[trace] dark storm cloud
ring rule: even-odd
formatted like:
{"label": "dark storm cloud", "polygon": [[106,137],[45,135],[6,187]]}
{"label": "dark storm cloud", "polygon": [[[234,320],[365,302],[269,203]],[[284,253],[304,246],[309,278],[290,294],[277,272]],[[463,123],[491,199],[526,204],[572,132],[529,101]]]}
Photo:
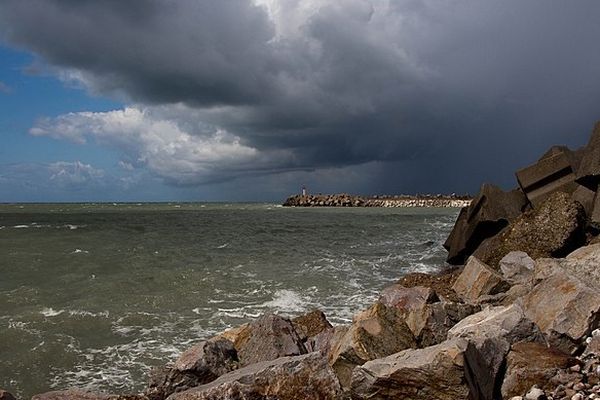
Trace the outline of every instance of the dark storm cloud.
{"label": "dark storm cloud", "polygon": [[[207,135],[198,122],[223,129],[240,139],[225,149],[221,139],[212,137],[198,142],[219,147],[222,157],[210,168],[163,161],[154,171],[174,182],[193,183],[194,167],[201,175],[214,174],[216,169],[230,171],[218,179],[253,170],[271,172],[352,165],[373,162],[389,163],[390,169],[381,168],[379,179],[390,189],[402,191],[447,189],[472,190],[484,179],[511,185],[513,169],[533,161],[553,142],[575,146],[585,143],[593,122],[600,117],[600,51],[599,1],[564,2],[560,1],[364,1],[360,0],[287,2],[263,1],[261,6],[247,1],[6,1],[0,2],[0,24],[6,42],[29,49],[69,78],[78,80],[97,93],[124,95],[135,104],[161,108],[152,115],[156,126],[157,113],[191,136]],[[227,168],[227,160],[241,152],[246,156],[244,164]],[[183,113],[168,106],[180,102],[188,107]],[[61,136],[57,129],[47,128],[39,133]],[[172,174],[163,171],[164,167],[181,169]]]}

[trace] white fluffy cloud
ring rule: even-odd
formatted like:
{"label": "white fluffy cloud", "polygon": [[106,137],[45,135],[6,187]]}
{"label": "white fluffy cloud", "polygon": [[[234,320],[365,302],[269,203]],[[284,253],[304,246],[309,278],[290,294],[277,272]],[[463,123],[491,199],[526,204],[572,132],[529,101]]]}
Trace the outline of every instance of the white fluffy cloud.
{"label": "white fluffy cloud", "polygon": [[[182,185],[224,180],[240,175],[261,173],[281,164],[286,155],[284,151],[263,152],[242,143],[240,138],[218,127],[180,122],[176,119],[169,119],[167,115],[181,113],[181,107],[176,112],[169,107],[153,108],[128,107],[124,109],[106,112],[85,112],[65,114],[53,119],[47,118],[41,120],[29,131],[32,135],[66,139],[82,145],[90,140],[118,149],[128,161],[121,161],[121,167],[129,170],[133,168],[133,164],[145,166],[158,175],[174,183]],[[78,165],[77,171],[82,172],[86,169],[84,165]]]}

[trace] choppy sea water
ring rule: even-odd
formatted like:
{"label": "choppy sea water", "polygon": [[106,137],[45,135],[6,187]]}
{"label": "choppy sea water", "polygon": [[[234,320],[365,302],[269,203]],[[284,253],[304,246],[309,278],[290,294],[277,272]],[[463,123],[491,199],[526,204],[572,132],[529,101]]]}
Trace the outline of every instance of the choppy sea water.
{"label": "choppy sea water", "polygon": [[441,247],[455,220],[458,209],[314,208],[284,208],[270,204],[164,204],[82,204],[0,205],[0,386],[23,398],[42,392],[72,387],[116,393],[143,389],[149,368],[172,360],[193,343],[255,318],[267,310],[292,317],[315,308],[322,309],[333,324],[349,323],[352,315],[375,300],[380,289],[411,271],[432,272],[444,267],[445,251]]}

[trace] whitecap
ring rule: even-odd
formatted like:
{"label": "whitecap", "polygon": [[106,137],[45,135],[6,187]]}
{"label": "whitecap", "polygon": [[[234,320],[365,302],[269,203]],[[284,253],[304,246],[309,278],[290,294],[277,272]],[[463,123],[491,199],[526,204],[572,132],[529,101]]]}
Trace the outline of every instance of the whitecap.
{"label": "whitecap", "polygon": [[73,251],[69,253],[72,254],[77,254],[81,253],[88,254],[89,252],[90,251],[80,249],[76,249]]}
{"label": "whitecap", "polygon": [[222,249],[228,247],[229,243],[225,243],[216,247],[219,249]]}
{"label": "whitecap", "polygon": [[55,310],[52,308],[51,308],[46,307],[39,313],[46,317],[52,317],[57,316],[65,312],[65,310]]}
{"label": "whitecap", "polygon": [[298,293],[292,290],[286,289],[281,290],[277,290],[273,295],[273,299],[262,304],[261,307],[263,307],[285,312],[297,312],[304,311],[309,302],[306,298],[302,296]]}

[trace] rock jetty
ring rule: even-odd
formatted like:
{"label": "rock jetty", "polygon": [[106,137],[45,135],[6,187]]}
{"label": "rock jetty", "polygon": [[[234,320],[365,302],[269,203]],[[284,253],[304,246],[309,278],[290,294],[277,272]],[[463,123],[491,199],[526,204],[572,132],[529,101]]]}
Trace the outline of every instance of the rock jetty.
{"label": "rock jetty", "polygon": [[333,194],[325,195],[320,194],[316,195],[297,195],[289,197],[283,204],[283,206],[296,207],[397,207],[401,208],[418,207],[445,207],[460,208],[468,206],[472,200],[469,196],[447,195],[426,195],[408,196],[404,195],[388,196],[372,196],[368,197],[345,194]]}
{"label": "rock jetty", "polygon": [[[541,159],[542,167],[533,166],[517,172],[520,188],[507,192],[486,184],[471,205],[462,209],[448,242],[450,260],[466,264],[434,274],[410,273],[382,291],[377,302],[358,313],[348,325],[332,326],[323,313],[317,310],[293,319],[269,314],[200,342],[183,353],[180,358],[152,371],[146,389],[141,393],[114,394],[92,393],[73,388],[36,395],[33,400],[213,400],[396,399],[569,400],[600,399],[600,238],[598,228],[597,186],[600,181],[600,127],[598,123],[588,146],[574,153],[563,147],[554,147]],[[16,400],[10,393],[0,390],[0,400]],[[560,160],[547,164],[548,157]]]}

